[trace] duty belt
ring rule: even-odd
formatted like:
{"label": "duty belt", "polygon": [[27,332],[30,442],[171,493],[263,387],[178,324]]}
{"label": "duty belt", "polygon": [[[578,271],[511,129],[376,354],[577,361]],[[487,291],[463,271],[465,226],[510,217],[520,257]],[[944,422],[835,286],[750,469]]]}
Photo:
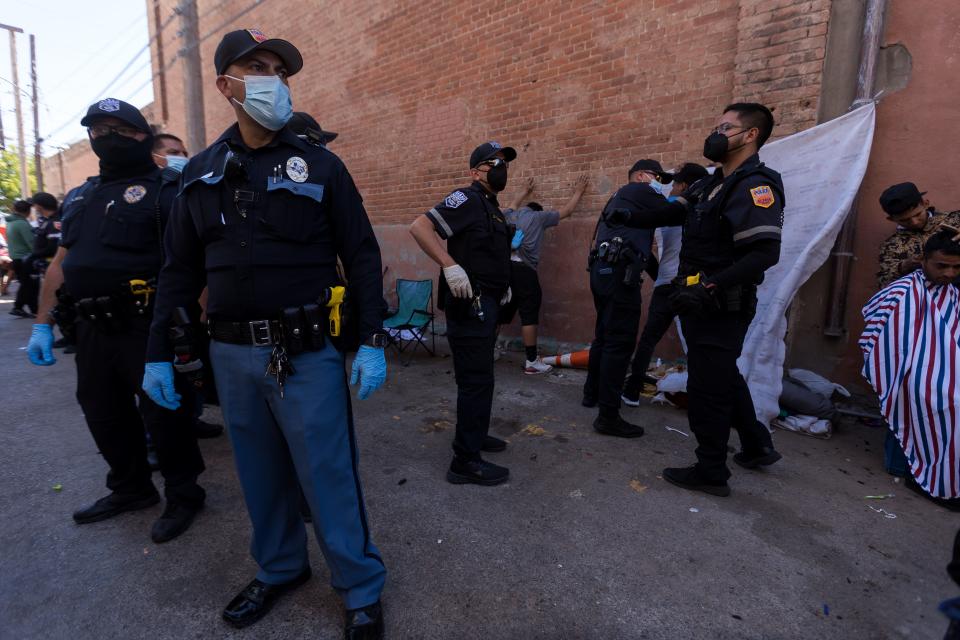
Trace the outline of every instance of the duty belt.
{"label": "duty belt", "polygon": [[282,332],[280,320],[262,320],[239,322],[209,320],[208,325],[208,333],[213,340],[230,344],[264,346],[278,345],[281,341]]}

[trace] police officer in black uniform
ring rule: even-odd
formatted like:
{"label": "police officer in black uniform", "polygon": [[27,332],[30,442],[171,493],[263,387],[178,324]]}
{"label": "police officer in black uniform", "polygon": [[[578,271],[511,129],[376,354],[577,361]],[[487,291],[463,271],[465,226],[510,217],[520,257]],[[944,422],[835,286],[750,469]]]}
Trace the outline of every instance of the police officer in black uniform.
{"label": "police officer in black uniform", "polygon": [[[458,387],[456,432],[453,444],[454,457],[447,473],[447,481],[456,484],[470,483],[489,486],[506,482],[510,470],[482,459],[481,452],[497,452],[505,450],[506,442],[488,434],[494,387],[494,351],[499,307],[509,301],[510,255],[514,228],[505,221],[496,196],[507,186],[508,164],[517,157],[515,149],[489,141],[477,147],[470,156],[471,185],[454,191],[427,213],[418,217],[410,227],[411,234],[427,255],[442,267],[437,304],[446,314],[448,340],[453,356],[456,381]],[[447,241],[446,250],[440,239]]]}
{"label": "police officer in black uniform", "polygon": [[589,258],[590,284],[597,316],[594,339],[591,345],[587,377],[584,388],[582,405],[590,407],[599,405],[599,414],[594,423],[594,429],[602,434],[630,438],[643,436],[643,427],[626,422],[620,415],[620,393],[637,336],[642,309],[641,292],[642,275],[651,257],[653,230],[627,227],[607,222],[604,218],[617,209],[634,214],[664,206],[666,200],[657,189],[664,174],[661,164],[655,160],[645,159],[636,162],[628,172],[628,183],[618,189],[606,204],[596,229],[594,245]]}
{"label": "police officer in black uniform", "polygon": [[205,467],[193,431],[190,405],[173,411],[160,407],[140,390],[157,277],[162,261],[161,237],[176,191],[176,175],[165,174],[151,161],[152,133],[143,115],[131,105],[109,97],[92,105],[80,124],[87,126],[92,148],[100,160],[100,173],[66,195],[62,207],[62,234],[60,246],[48,269],[41,294],[41,323],[35,324],[27,352],[34,365],[54,365],[50,313],[56,304],[56,293],[62,284],[75,303],[79,319],[76,329],[77,397],[95,442],[110,467],[106,482],[111,494],[72,514],[78,525],[94,522],[128,511],[146,508],[159,502],[147,458],[144,424],[149,431],[156,447],[165,486],[166,507],[150,533],[155,542],[165,542],[183,533],[204,504],[205,493],[196,480]]}
{"label": "police officer in black uniform", "polygon": [[704,144],[704,156],[722,166],[712,176],[702,179],[667,207],[636,214],[622,210],[612,211],[608,219],[641,228],[684,225],[678,277],[670,300],[679,317],[688,349],[688,420],[698,443],[696,464],[687,468],[665,468],[663,478],[680,487],[727,497],[729,472],[725,462],[731,426],[739,432],[742,450],[733,456],[736,463],[748,469],[773,464],[782,457],[774,448],[768,428],[757,420],[750,392],[736,365],[747,330],[756,310],[756,291],[766,271],[779,261],[784,201],[784,192],[780,174],[761,163],[757,154],[774,129],[773,115],[765,106],[755,103],[736,103],[728,106]]}
{"label": "police officer in black uniform", "polygon": [[160,402],[177,404],[170,390],[172,351],[166,327],[176,308],[196,299],[206,284],[211,357],[222,411],[231,437],[239,477],[253,529],[251,552],[259,567],[258,575],[223,609],[222,618],[233,627],[247,627],[266,615],[278,598],[311,578],[306,532],[299,510],[301,485],[312,513],[314,530],[330,570],[330,581],[346,606],[345,636],[350,640],[381,638],[384,630],[380,598],[387,572],[370,534],[358,470],[357,446],[345,369],[346,331],[338,311],[341,289],[337,263],[341,260],[357,325],[359,347],[353,363],[352,381],[360,384],[359,399],[364,399],[386,379],[381,260],[379,247],[357,189],[343,162],[321,144],[299,138],[288,125],[293,112],[288,79],[304,66],[300,52],[288,41],[268,38],[257,29],[243,29],[225,34],[214,55],[217,89],[232,107],[238,121],[187,163],[165,241],[168,258],[162,272],[143,385]]}

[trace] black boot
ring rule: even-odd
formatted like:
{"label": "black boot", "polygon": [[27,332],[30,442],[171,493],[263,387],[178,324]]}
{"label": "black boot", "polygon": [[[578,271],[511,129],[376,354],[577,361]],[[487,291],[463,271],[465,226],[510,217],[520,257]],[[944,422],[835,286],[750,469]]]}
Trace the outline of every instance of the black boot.
{"label": "black boot", "polygon": [[154,522],[151,532],[151,538],[156,543],[163,543],[174,539],[186,531],[190,526],[197,513],[201,510],[203,505],[192,507],[184,504],[168,501],[165,509],[159,519]]}
{"label": "black boot", "polygon": [[371,605],[358,609],[347,610],[344,636],[345,640],[381,640],[384,636],[384,626],[382,608],[379,601]]}
{"label": "black boot", "polygon": [[101,521],[115,516],[125,512],[148,508],[158,503],[160,498],[156,490],[137,495],[122,495],[114,493],[97,500],[94,504],[74,512],[73,518],[77,524],[86,524]]}
{"label": "black boot", "polygon": [[700,491],[713,495],[721,497],[725,497],[730,495],[730,490],[729,486],[726,482],[714,483],[708,482],[701,477],[695,466],[683,468],[667,468],[663,470],[662,475],[665,480],[679,487],[689,490]]}
{"label": "black boot", "polygon": [[599,433],[612,436],[626,438],[636,438],[644,435],[644,431],[643,427],[627,422],[617,412],[616,416],[602,414],[597,417],[593,424],[594,429]]}
{"label": "black boot", "polygon": [[279,597],[306,582],[313,575],[309,566],[304,572],[290,582],[278,585],[271,585],[255,579],[251,582],[227,605],[222,614],[222,618],[228,623],[236,628],[244,628],[256,622],[269,612]]}
{"label": "black boot", "polygon": [[776,450],[771,447],[766,447],[755,453],[750,453],[743,451],[733,455],[733,459],[735,463],[744,468],[749,469],[755,469],[761,466],[769,466],[780,460],[782,457]]}
{"label": "black boot", "polygon": [[501,439],[489,435],[484,438],[483,443],[481,447],[481,451],[486,452],[501,452],[506,450],[507,446],[507,442]]}

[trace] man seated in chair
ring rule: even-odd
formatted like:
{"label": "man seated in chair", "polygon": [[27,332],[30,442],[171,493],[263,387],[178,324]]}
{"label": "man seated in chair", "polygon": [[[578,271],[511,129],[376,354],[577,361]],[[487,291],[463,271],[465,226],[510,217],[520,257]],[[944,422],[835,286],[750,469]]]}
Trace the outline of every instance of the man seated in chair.
{"label": "man seated in chair", "polygon": [[908,486],[945,507],[960,511],[960,424],[957,419],[960,405],[960,291],[953,283],[960,274],[960,237],[956,229],[936,232],[924,243],[920,268],[893,281],[874,296],[863,309],[865,328],[859,342],[864,355],[863,375],[879,396],[881,411],[904,452],[911,474]]}

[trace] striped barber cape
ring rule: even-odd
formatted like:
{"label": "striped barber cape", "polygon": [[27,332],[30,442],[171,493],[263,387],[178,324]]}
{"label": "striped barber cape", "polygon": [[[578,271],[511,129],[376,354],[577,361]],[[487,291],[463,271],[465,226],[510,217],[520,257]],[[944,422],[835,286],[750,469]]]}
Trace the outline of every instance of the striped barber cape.
{"label": "striped barber cape", "polygon": [[960,496],[960,341],[960,293],[954,285],[937,286],[928,283],[920,269],[893,282],[872,297],[862,311],[866,326],[858,342],[864,355],[863,375],[879,396],[881,411],[901,445],[917,482],[933,497],[954,498]]}

